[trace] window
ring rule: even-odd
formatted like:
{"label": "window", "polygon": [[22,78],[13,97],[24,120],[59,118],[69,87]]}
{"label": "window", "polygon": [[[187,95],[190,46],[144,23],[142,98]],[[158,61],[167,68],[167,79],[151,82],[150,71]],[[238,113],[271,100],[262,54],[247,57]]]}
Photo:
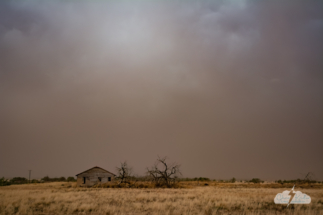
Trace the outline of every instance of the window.
{"label": "window", "polygon": [[108,177],[108,181],[111,181],[111,177]]}
{"label": "window", "polygon": [[87,183],[86,182],[86,177],[83,177],[83,184]]}
{"label": "window", "polygon": [[101,177],[98,177],[98,179],[101,183]]}

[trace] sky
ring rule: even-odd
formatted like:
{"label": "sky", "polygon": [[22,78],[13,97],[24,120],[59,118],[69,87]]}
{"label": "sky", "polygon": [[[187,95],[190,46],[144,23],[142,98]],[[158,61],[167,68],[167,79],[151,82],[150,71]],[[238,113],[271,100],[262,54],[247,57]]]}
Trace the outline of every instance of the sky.
{"label": "sky", "polygon": [[167,156],[169,161],[181,165],[182,177],[206,177],[214,179],[243,179],[260,178],[264,180],[292,179],[303,178],[307,172],[313,172],[317,180],[323,180],[323,16],[323,0],[289,1],[268,0],[224,1],[157,1],[142,0],[122,1],[2,0],[0,4],[0,177],[28,177],[28,170],[32,170],[32,178],[73,176],[96,165],[114,173],[120,162],[127,161],[137,175],[144,175],[147,167],[152,166],[157,158]]}

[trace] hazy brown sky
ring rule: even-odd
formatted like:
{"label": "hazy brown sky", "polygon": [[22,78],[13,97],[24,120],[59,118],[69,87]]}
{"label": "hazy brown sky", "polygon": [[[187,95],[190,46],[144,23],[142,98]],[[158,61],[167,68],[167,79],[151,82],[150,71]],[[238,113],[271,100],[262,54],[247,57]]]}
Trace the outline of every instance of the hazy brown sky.
{"label": "hazy brown sky", "polygon": [[158,156],[165,156],[181,164],[184,177],[197,177],[249,179],[255,177],[266,179],[291,179],[300,178],[308,171],[314,172],[317,180],[323,179],[323,16],[323,0],[288,1],[118,1],[0,1],[0,177],[28,176],[28,169],[32,170],[32,177],[71,176],[96,165],[114,172],[121,161],[127,160],[137,174],[144,174],[145,168],[152,165]]}

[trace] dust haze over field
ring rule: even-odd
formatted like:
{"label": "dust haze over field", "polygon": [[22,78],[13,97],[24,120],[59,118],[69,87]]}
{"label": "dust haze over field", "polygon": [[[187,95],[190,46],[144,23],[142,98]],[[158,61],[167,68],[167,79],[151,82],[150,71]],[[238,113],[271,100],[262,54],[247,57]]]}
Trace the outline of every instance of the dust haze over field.
{"label": "dust haze over field", "polygon": [[33,177],[74,175],[96,165],[111,171],[122,161],[127,160],[137,174],[143,174],[146,167],[152,165],[157,156],[169,156],[171,160],[182,164],[182,171],[185,177],[235,178],[289,179],[302,177],[301,173],[313,171],[318,179],[323,180],[322,164],[323,160],[323,60],[323,1],[317,1],[204,1],[92,1],[0,1],[0,177],[28,176],[28,169],[33,169]]}

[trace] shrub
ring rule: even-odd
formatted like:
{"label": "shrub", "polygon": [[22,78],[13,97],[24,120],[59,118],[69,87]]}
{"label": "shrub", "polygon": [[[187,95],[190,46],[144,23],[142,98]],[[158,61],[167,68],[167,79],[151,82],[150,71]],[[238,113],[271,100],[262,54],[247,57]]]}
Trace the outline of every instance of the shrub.
{"label": "shrub", "polygon": [[75,182],[77,180],[73,177],[68,177],[67,180],[67,182]]}
{"label": "shrub", "polygon": [[57,180],[62,181],[66,181],[66,178],[65,177],[61,177]]}
{"label": "shrub", "polygon": [[36,179],[32,179],[31,182],[32,183],[40,183],[40,181]]}
{"label": "shrub", "polygon": [[275,181],[276,183],[283,184],[282,180],[277,180],[279,181]]}
{"label": "shrub", "polygon": [[256,183],[261,183],[265,182],[263,181],[258,178],[254,178],[249,181],[249,182]]}
{"label": "shrub", "polygon": [[24,184],[28,183],[28,179],[27,179],[23,177],[15,177],[11,179],[10,182],[12,184]]}
{"label": "shrub", "polygon": [[201,177],[197,178],[194,178],[194,181],[210,181],[210,179],[205,177]]}
{"label": "shrub", "polygon": [[66,180],[66,178],[65,177],[55,178],[51,178],[47,176],[46,176],[40,180],[44,181],[42,182],[65,182]]}
{"label": "shrub", "polygon": [[6,179],[3,177],[1,178],[0,179],[0,186],[7,186],[11,185],[10,181]]}

